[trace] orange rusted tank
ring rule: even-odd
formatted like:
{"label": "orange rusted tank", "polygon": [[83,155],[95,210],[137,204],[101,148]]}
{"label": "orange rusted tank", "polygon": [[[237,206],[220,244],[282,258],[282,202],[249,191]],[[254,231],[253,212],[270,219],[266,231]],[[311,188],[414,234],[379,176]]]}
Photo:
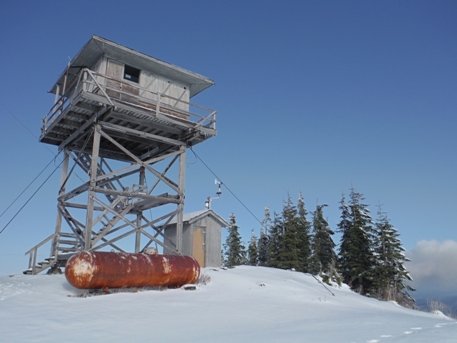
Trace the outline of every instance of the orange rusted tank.
{"label": "orange rusted tank", "polygon": [[200,267],[197,261],[193,258],[189,256],[159,255],[156,253],[128,253],[85,251],[73,255],[68,261],[65,267],[65,275],[67,280],[72,286],[82,289],[118,288],[133,287],[160,286],[168,286],[175,287],[196,282],[200,274]]}

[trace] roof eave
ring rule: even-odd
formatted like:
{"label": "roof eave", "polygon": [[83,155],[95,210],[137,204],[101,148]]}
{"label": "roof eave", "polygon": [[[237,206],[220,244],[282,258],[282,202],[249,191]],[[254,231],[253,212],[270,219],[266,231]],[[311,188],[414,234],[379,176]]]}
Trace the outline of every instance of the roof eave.
{"label": "roof eave", "polygon": [[178,81],[184,82],[188,84],[190,88],[190,97],[194,96],[213,85],[214,81],[201,75],[169,63],[145,54],[98,36],[94,34],[90,39],[70,62],[51,89],[49,93],[56,93],[58,85],[63,85],[65,76],[68,72],[73,73],[78,72],[78,68],[86,67],[90,68],[96,63],[101,56],[105,55],[121,62],[128,63],[137,68],[154,72],[165,77]]}
{"label": "roof eave", "polygon": [[228,227],[230,224],[227,222],[221,217],[216,213],[212,210],[210,209],[205,212],[195,217],[188,220],[187,222],[190,224],[191,224],[205,217],[206,216],[211,216],[220,223],[222,227]]}

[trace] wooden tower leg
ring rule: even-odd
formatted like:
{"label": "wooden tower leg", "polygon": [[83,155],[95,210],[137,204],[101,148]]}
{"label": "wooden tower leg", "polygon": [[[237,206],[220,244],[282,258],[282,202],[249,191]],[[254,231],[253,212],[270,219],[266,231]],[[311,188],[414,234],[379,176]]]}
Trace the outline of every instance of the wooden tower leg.
{"label": "wooden tower leg", "polygon": [[[142,219],[141,221],[142,215],[143,214],[138,214],[137,217],[136,226],[135,245],[135,253],[139,253],[141,249],[141,227]],[[140,188],[144,186],[145,182],[145,168],[141,166],[140,170],[139,181]]]}
{"label": "wooden tower leg", "polygon": [[179,190],[179,197],[180,201],[178,205],[177,222],[177,234],[176,249],[178,254],[182,254],[183,227],[183,213],[184,209],[185,179],[186,154],[186,147],[181,145],[180,149],[179,174],[179,182],[178,186]]}
{"label": "wooden tower leg", "polygon": [[95,190],[96,186],[97,173],[100,141],[100,125],[95,125],[93,141],[92,158],[91,162],[90,175],[89,187],[88,194],[88,202],[85,228],[84,237],[85,242],[84,246],[84,250],[91,250],[92,229],[93,225],[94,203],[96,194]]}

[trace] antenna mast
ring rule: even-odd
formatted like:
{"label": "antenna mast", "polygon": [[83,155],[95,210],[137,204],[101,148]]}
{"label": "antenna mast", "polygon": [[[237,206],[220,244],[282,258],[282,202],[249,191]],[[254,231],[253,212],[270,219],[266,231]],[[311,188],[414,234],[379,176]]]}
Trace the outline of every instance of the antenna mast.
{"label": "antenna mast", "polygon": [[207,209],[211,209],[211,202],[214,200],[219,199],[222,193],[221,187],[222,183],[222,182],[216,179],[215,180],[215,184],[219,185],[218,186],[218,189],[216,193],[217,196],[212,198],[210,195],[205,202],[205,206]]}

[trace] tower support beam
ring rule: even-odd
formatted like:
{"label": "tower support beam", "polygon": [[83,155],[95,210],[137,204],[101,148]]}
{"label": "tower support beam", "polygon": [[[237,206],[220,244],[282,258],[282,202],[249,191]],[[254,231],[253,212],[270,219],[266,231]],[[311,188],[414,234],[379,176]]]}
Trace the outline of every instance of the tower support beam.
{"label": "tower support beam", "polygon": [[179,199],[180,201],[178,205],[177,224],[177,250],[179,254],[182,254],[183,226],[183,216],[185,192],[184,193],[185,181],[186,154],[186,150],[185,146],[180,148],[179,169]]}
{"label": "tower support beam", "polygon": [[84,235],[84,250],[90,250],[91,248],[92,231],[94,210],[94,204],[96,193],[95,194],[96,181],[98,168],[98,164],[100,141],[100,127],[97,123],[94,127],[93,142],[92,155],[90,173],[89,178],[90,176],[88,195],[88,206],[87,210],[85,230]]}

